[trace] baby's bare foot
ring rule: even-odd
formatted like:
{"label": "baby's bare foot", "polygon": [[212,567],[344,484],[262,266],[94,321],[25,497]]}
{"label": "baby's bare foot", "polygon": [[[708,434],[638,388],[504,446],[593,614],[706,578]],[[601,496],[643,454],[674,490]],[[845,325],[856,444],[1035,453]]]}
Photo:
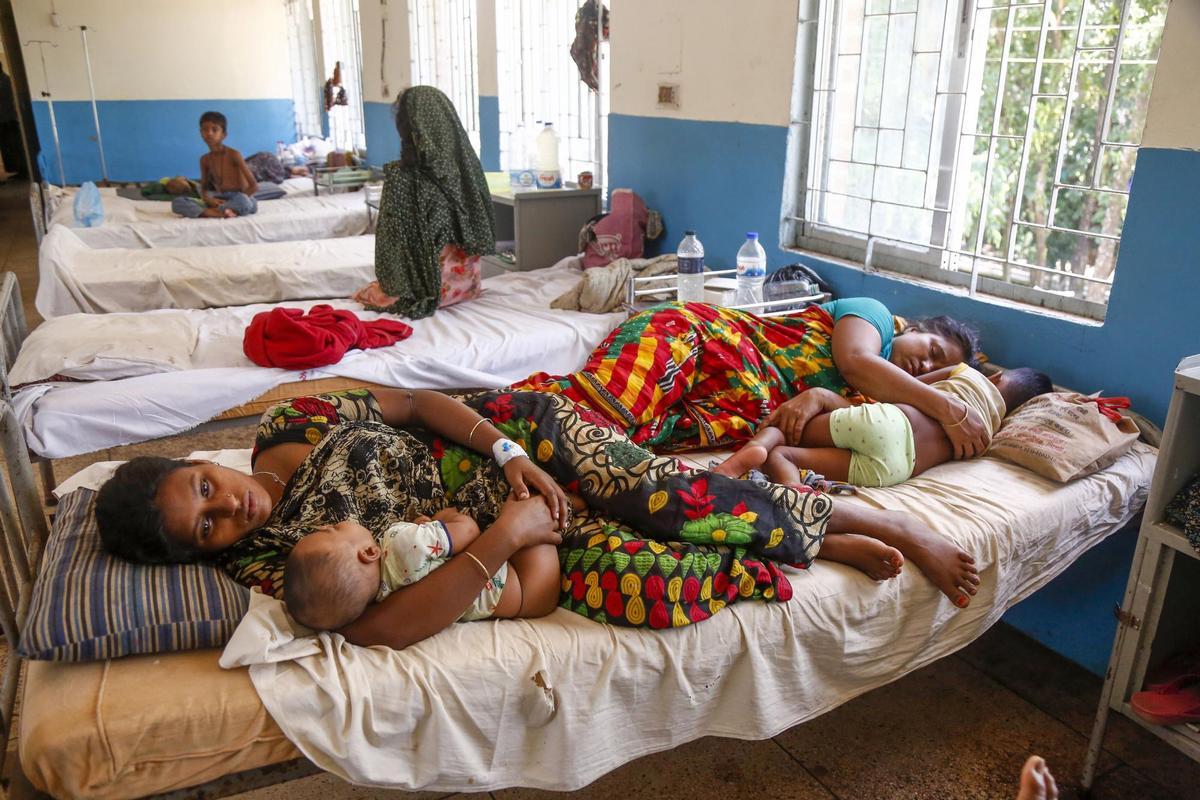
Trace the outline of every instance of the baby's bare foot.
{"label": "baby's bare foot", "polygon": [[893,578],[900,574],[905,559],[898,549],[872,537],[856,534],[827,534],[818,553],[818,558],[843,563],[858,569],[873,579],[880,581]]}
{"label": "baby's bare foot", "polygon": [[227,208],[223,208],[223,218],[233,218],[239,216],[234,210]]}

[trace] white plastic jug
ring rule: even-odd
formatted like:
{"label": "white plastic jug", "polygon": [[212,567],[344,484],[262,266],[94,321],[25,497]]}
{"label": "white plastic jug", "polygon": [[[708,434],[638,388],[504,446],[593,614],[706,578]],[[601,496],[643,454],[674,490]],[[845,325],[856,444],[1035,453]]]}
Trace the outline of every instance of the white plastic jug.
{"label": "white plastic jug", "polygon": [[559,139],[551,123],[546,123],[543,129],[537,136],[537,156],[536,163],[538,188],[546,189],[553,188],[560,188],[562,184],[559,157]]}

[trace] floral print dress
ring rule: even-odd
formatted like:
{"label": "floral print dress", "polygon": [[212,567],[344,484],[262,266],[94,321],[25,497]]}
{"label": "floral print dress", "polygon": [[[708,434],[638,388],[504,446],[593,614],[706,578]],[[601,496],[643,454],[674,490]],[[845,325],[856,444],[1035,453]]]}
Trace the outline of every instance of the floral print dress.
{"label": "floral print dress", "polygon": [[[592,619],[626,626],[677,627],[703,620],[739,599],[788,600],[792,589],[779,564],[809,565],[819,548],[832,504],[827,496],[778,486],[759,486],[702,471],[682,471],[674,458],[653,455],[561,396],[528,392],[486,392],[463,399],[526,449],[531,458],[567,489],[582,494],[589,508],[572,519],[559,550],[563,574],[560,605]],[[292,477],[266,525],[222,554],[221,563],[237,581],[282,596],[284,563],[293,545],[316,527],[353,517],[378,535],[392,523],[454,505],[472,515],[484,530],[495,521],[510,488],[493,460],[420,430],[404,431],[383,424],[377,403],[367,390],[302,399],[268,410],[261,423],[254,454],[283,441],[310,442],[316,447]]]}

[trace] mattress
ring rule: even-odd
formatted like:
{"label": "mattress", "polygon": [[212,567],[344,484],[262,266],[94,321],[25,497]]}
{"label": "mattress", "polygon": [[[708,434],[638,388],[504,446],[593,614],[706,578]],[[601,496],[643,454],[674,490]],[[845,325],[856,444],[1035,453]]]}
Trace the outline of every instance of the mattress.
{"label": "mattress", "polygon": [[[387,348],[351,351],[335,365],[303,371],[255,367],[242,353],[242,336],[251,317],[273,306],[260,304],[233,308],[147,311],[135,314],[71,315],[45,321],[28,336],[8,376],[12,385],[20,387],[12,400],[32,451],[46,458],[59,458],[184,432],[283,383],[336,377],[389,386],[441,389],[502,387],[542,370],[558,375],[578,369],[595,346],[623,319],[623,314],[597,314],[551,309],[549,303],[581,279],[577,257],[541,270],[508,273],[484,280],[482,296],[412,322],[413,336]],[[363,320],[382,317],[349,300],[307,301],[286,302],[287,307],[308,308],[320,301],[355,311]],[[35,384],[58,374],[75,380]]]}
{"label": "mattress", "polygon": [[36,307],[45,319],[66,314],[124,312],[177,308],[206,308],[313,298],[348,297],[374,279],[374,236],[362,236],[203,247],[119,248],[94,249],[85,244],[73,229],[55,225],[44,238],[39,250],[39,277]]}
{"label": "mattress", "polygon": [[[263,700],[249,691],[245,667],[221,672],[211,651],[125,659],[102,665],[31,664],[25,683],[19,745],[23,768],[35,785],[58,796],[133,796],[176,788],[225,772],[294,758],[297,749],[323,768],[363,783],[442,791],[479,791],[517,785],[557,790],[575,790],[628,761],[708,735],[757,740],[779,733],[966,646],[1000,618],[1004,611],[1051,580],[1083,553],[1128,523],[1145,502],[1157,451],[1139,442],[1109,468],[1063,486],[991,457],[939,466],[900,486],[836,500],[908,512],[975,554],[983,583],[969,608],[959,611],[910,565],[896,580],[877,583],[849,567],[819,560],[808,570],[789,574],[796,595],[787,604],[741,603],[689,628],[662,632],[610,628],[559,609],[544,619],[460,624],[403,651],[364,650],[361,657],[387,663],[394,677],[357,710],[407,727],[419,748],[393,748],[349,764],[314,745],[312,733],[261,713],[298,691],[332,715],[344,705],[325,695],[339,685],[335,676],[318,685],[295,661],[278,664]],[[362,719],[335,717],[314,728],[362,724]],[[280,729],[292,737],[296,748],[278,740]]]}
{"label": "mattress", "polygon": [[[68,227],[90,248],[201,247],[351,236],[367,232],[369,220],[363,192],[315,196],[293,193],[275,200],[260,201],[256,215],[230,219],[187,219],[173,215],[167,202],[132,200],[111,194],[102,194],[106,223],[94,228],[74,227],[71,194],[64,195],[52,215],[48,232],[59,226]],[[290,179],[306,182],[311,189],[311,179]]]}

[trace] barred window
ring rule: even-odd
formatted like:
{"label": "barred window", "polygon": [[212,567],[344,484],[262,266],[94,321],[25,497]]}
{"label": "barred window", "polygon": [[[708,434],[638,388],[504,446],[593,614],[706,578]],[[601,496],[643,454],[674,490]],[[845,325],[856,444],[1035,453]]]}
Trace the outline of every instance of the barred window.
{"label": "barred window", "polygon": [[433,85],[447,95],[453,104],[476,152],[480,151],[477,39],[475,0],[409,0],[411,45],[412,85]]}
{"label": "barred window", "polygon": [[[523,149],[532,157],[534,139],[543,123],[552,122],[560,140],[560,159],[566,181],[585,170],[593,172],[597,186],[605,186],[605,144],[607,137],[608,97],[607,42],[600,42],[599,80],[600,90],[595,92],[585,85],[569,50],[576,35],[575,13],[583,4],[582,0],[498,0],[496,11],[498,78],[502,169],[514,168],[513,155]],[[524,149],[516,139],[525,135]]]}
{"label": "barred window", "polygon": [[970,295],[987,294],[1102,319],[1114,275],[1127,203],[1169,0],[802,0],[797,43],[797,74],[788,157],[789,190],[785,192],[783,241],[796,246],[968,288]]}

